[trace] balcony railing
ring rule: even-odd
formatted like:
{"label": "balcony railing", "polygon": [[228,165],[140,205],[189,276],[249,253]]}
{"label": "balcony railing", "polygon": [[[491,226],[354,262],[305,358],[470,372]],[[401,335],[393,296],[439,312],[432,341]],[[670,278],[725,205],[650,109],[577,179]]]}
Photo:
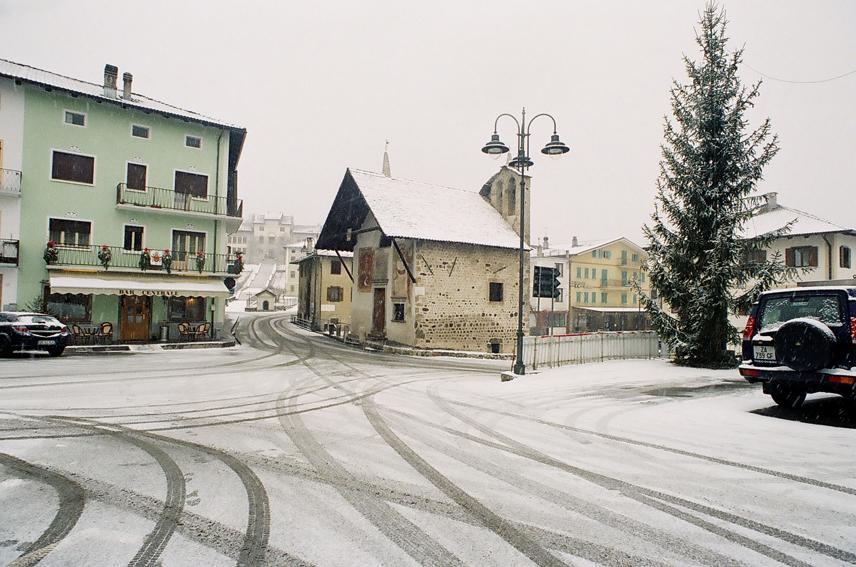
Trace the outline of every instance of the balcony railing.
{"label": "balcony railing", "polygon": [[242,201],[238,199],[231,202],[226,197],[210,195],[204,198],[195,197],[189,194],[164,188],[148,187],[144,190],[129,189],[125,183],[119,183],[117,187],[117,205],[131,205],[171,211],[177,211],[214,216],[220,216],[238,219],[242,218]]}
{"label": "balcony railing", "polygon": [[19,240],[0,239],[0,264],[10,265],[18,265],[19,247]]}
{"label": "balcony railing", "polygon": [[47,262],[49,265],[70,266],[89,266],[105,268],[103,258],[109,257],[106,270],[119,269],[126,271],[131,269],[149,272],[168,273],[228,273],[235,274],[240,272],[240,262],[235,254],[203,253],[204,260],[198,263],[196,252],[171,251],[171,260],[164,260],[162,250],[150,250],[148,261],[142,261],[143,251],[130,251],[118,246],[70,246],[56,245],[56,260]]}
{"label": "balcony railing", "polygon": [[21,179],[22,175],[20,171],[5,169],[0,169],[0,195],[5,195],[20,196],[21,192]]}

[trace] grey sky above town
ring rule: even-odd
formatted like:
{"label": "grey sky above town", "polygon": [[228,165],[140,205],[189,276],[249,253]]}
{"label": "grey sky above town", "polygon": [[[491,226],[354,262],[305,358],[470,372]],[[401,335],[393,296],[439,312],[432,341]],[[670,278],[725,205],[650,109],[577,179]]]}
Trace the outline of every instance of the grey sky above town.
{"label": "grey sky above town", "polygon": [[[549,112],[557,118],[560,136],[572,147],[567,157],[553,161],[537,152],[551,134],[549,120],[533,126],[533,237],[549,235],[553,243],[567,243],[574,234],[584,241],[625,235],[642,243],[640,226],[652,213],[664,114],[668,114],[671,79],[685,80],[681,53],[698,58],[693,35],[703,0],[510,2],[505,0],[430,2],[377,1],[263,2],[147,0],[143,3],[70,0],[0,0],[1,57],[98,83],[106,62],[134,75],[134,91],[247,127],[248,136],[239,168],[245,211],[285,211],[301,223],[323,222],[347,166],[380,172],[385,139],[389,139],[392,176],[475,190],[501,165],[478,151],[492,132],[494,119],[500,112]],[[856,226],[852,205],[856,168],[856,73],[826,81],[856,69],[856,1],[841,1],[726,0],[731,48],[746,46],[742,76],[747,83],[766,75],[753,117],[753,126],[769,115],[783,149],[768,168],[759,192],[778,191],[779,202],[848,226]],[[500,123],[500,134],[508,145],[516,143],[512,123]]]}

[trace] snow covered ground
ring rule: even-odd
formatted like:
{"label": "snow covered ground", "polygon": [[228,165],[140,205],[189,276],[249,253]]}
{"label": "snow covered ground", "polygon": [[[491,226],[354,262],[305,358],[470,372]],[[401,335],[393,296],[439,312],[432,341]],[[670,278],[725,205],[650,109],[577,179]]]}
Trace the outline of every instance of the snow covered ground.
{"label": "snow covered ground", "polygon": [[508,362],[411,358],[355,350],[290,325],[285,315],[244,315],[239,323],[240,348],[138,355],[0,361],[0,565],[26,554],[25,565],[42,556],[41,565],[157,563],[168,565],[290,564],[383,565],[839,565],[856,562],[856,418],[838,398],[814,396],[803,410],[785,412],[731,371],[680,369],[661,360],[610,362],[546,370],[504,383],[498,379]]}

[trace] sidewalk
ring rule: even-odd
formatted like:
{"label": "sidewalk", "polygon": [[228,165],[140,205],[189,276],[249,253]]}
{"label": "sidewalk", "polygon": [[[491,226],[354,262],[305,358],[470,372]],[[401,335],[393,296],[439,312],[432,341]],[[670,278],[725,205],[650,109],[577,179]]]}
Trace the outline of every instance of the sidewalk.
{"label": "sidewalk", "polygon": [[63,355],[70,356],[105,354],[128,354],[155,353],[183,349],[229,348],[236,345],[236,341],[231,338],[215,341],[209,341],[174,343],[127,344],[93,345],[71,345],[66,347]]}

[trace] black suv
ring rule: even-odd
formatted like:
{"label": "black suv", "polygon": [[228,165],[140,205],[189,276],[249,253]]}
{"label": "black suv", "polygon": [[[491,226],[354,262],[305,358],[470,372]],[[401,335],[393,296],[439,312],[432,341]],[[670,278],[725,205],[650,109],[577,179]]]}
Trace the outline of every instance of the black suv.
{"label": "black suv", "polygon": [[849,399],[856,399],[856,287],[808,287],[764,292],[752,307],[743,335],[742,346],[742,362],[738,371],[748,382],[761,382],[765,393],[781,406],[796,408],[802,404],[807,393],[826,392],[839,394]]}
{"label": "black suv", "polygon": [[63,353],[69,338],[68,328],[55,318],[49,315],[34,313],[6,312],[0,312],[0,354],[7,356],[16,350],[45,350],[52,356],[59,356]]}

